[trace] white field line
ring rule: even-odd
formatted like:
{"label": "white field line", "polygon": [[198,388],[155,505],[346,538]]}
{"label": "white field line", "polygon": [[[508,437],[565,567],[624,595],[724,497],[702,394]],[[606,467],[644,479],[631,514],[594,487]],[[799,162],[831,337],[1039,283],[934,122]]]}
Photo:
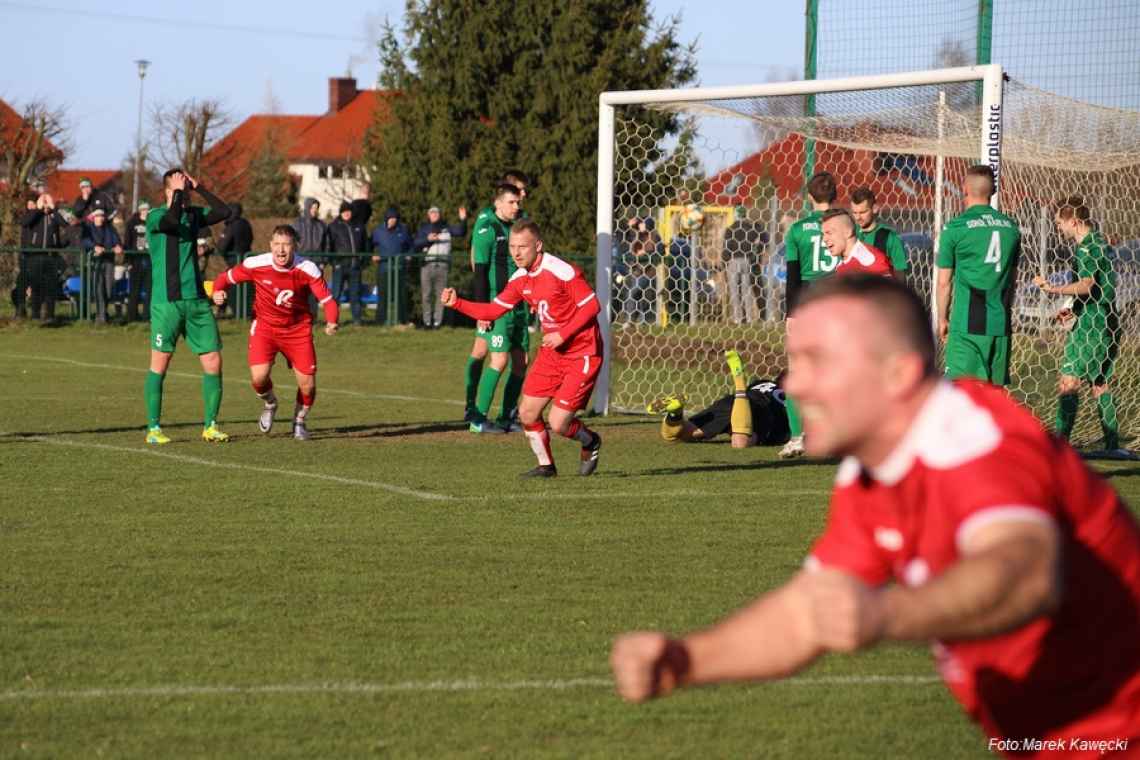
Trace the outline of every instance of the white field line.
{"label": "white field line", "polygon": [[[491,502],[499,500],[532,500],[537,501],[566,500],[661,498],[679,499],[690,498],[706,498],[711,494],[706,490],[680,490],[666,491],[631,491],[625,492],[607,491],[553,493],[518,493],[465,496],[454,496],[455,501],[472,502]],[[800,489],[798,490],[783,490],[776,494],[771,491],[733,491],[733,495],[742,497],[803,496],[829,497],[832,491],[825,489]]]}
{"label": "white field line", "polygon": [[[36,436],[18,439],[22,441],[41,443],[49,445],[93,449],[156,457],[203,466],[264,473],[278,476],[318,480],[347,485],[371,488],[430,501],[455,501],[451,495],[419,490],[379,481],[356,479],[327,474],[292,470],[213,460],[161,451],[151,447],[129,447],[74,441],[64,439]],[[0,437],[6,435],[0,432]]]}
{"label": "white field line", "polygon": [[[449,399],[440,399],[403,395],[370,393],[318,386],[319,393],[329,393],[371,399],[423,402],[463,406],[465,402]],[[0,354],[4,358],[62,363],[75,366],[141,373],[147,373],[149,368],[87,362],[59,357],[50,357],[22,354],[7,354]],[[167,375],[192,379],[201,378],[201,373],[167,371]],[[274,383],[281,388],[295,388],[295,386],[285,383]],[[231,377],[231,382],[237,382]]]}
{"label": "white field line", "polygon": [[[580,688],[612,688],[612,679],[593,677],[589,678],[529,680],[498,682],[472,679],[464,680],[411,681],[391,683],[361,683],[357,682],[228,686],[223,685],[130,687],[116,687],[77,689],[14,689],[0,692],[0,701],[12,701],[154,697],[301,694],[373,694],[419,692],[476,692],[532,690],[537,691],[556,691]],[[771,685],[810,686],[830,685],[849,686],[884,685],[915,685],[922,686],[940,683],[941,679],[935,676],[899,675],[853,675],[839,676],[800,677],[771,682]]]}

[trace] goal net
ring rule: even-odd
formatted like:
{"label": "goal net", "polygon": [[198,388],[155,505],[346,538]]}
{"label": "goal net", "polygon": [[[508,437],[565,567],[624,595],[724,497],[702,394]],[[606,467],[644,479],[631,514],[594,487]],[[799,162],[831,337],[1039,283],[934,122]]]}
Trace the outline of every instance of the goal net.
{"label": "goal net", "polygon": [[[1067,330],[1055,317],[1067,304],[1063,297],[1043,294],[1031,281],[1039,274],[1058,284],[1075,280],[1074,243],[1061,238],[1053,227],[1054,203],[1065,196],[1083,196],[1095,223],[1113,245],[1112,264],[1121,325],[1113,385],[1123,434],[1140,431],[1132,422],[1140,408],[1140,113],[1082,104],[1003,78],[1000,66],[990,65],[841,80],[791,82],[745,87],[668,91],[605,93],[601,99],[599,127],[598,291],[603,303],[608,357],[595,399],[596,411],[637,412],[662,393],[684,392],[695,409],[731,390],[722,352],[732,346],[745,357],[753,377],[774,378],[784,367],[784,234],[791,223],[811,210],[802,188],[813,171],[830,171],[839,187],[838,206],[848,207],[852,190],[864,186],[874,192],[879,220],[899,232],[909,257],[908,283],[930,304],[937,238],[943,224],[964,209],[961,182],[969,165],[988,162],[1000,178],[994,203],[1017,220],[1022,234],[1022,255],[1013,302],[1012,393],[1051,423]],[[1094,404],[1084,403],[1073,440],[1089,444],[1100,437]],[[663,133],[663,112],[680,118],[680,132]]]}

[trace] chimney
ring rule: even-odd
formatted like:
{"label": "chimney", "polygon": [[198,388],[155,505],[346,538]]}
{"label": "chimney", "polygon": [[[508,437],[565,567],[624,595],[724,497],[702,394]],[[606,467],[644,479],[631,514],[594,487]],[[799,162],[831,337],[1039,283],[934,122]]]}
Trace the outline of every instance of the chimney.
{"label": "chimney", "polygon": [[329,112],[334,113],[338,112],[350,103],[358,93],[357,84],[355,78],[329,78]]}

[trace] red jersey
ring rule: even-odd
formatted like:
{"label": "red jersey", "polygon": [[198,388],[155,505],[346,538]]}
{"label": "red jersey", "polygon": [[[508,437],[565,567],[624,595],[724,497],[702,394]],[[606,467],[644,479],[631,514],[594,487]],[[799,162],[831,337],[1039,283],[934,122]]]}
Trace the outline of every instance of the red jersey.
{"label": "red jersey", "polygon": [[914,587],[938,576],[961,559],[959,550],[973,530],[995,521],[1020,520],[1055,524],[1060,532],[1065,573],[1063,597],[1059,610],[1004,634],[983,639],[934,643],[934,652],[941,675],[954,696],[991,737],[1019,741],[995,747],[1003,751],[1045,748],[1022,740],[1063,740],[1068,753],[1071,740],[1134,739],[1130,750],[1140,749],[1140,527],[1112,487],[1090,470],[1068,444],[1048,434],[1037,420],[1000,389],[974,380],[940,383],[916,418],[902,442],[880,466],[869,470],[852,457],[840,463],[826,530],[813,549],[808,566],[831,566],[853,574],[875,587],[893,580]]}
{"label": "red jersey", "polygon": [[840,275],[857,273],[868,274],[878,274],[886,276],[893,276],[895,271],[889,258],[885,253],[874,247],[867,245],[857,240],[848,257],[840,261],[835,269],[835,273]]}
{"label": "red jersey", "polygon": [[246,258],[241,264],[221,273],[214,282],[214,290],[222,290],[241,282],[253,282],[255,286],[254,310],[258,321],[273,327],[286,327],[313,321],[310,313],[308,297],[310,290],[324,308],[326,322],[337,323],[339,316],[339,308],[323,280],[317,264],[296,255],[290,268],[279,268],[274,264],[272,252]]}
{"label": "red jersey", "polygon": [[602,354],[602,340],[597,318],[600,308],[595,294],[577,267],[549,253],[543,253],[530,270],[519,268],[514,273],[503,290],[488,305],[457,299],[454,308],[476,319],[495,319],[524,300],[536,311],[544,334],[560,333],[565,340],[556,351],[566,357],[598,356]]}

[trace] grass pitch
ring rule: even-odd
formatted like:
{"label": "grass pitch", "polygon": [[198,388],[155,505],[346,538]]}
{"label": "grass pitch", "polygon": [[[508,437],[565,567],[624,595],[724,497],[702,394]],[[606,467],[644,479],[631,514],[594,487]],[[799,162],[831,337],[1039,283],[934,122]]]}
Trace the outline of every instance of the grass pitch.
{"label": "grass pitch", "polygon": [[[321,371],[308,444],[289,439],[286,420],[267,438],[256,433],[257,402],[248,387],[242,324],[226,323],[224,427],[235,439],[218,447],[200,442],[199,367],[182,345],[167,380],[164,428],[176,441],[156,451],[143,445],[146,327],[0,327],[0,469],[4,476],[0,508],[0,757],[366,756],[785,757],[986,757],[985,742],[936,681],[927,653],[921,648],[887,647],[853,657],[827,658],[792,682],[695,690],[643,707],[626,706],[613,695],[606,662],[614,634],[639,627],[683,631],[714,621],[793,573],[822,525],[833,465],[778,462],[774,449],[733,450],[723,443],[665,446],[653,421],[629,416],[592,420],[606,440],[598,475],[576,477],[576,444],[553,442],[564,475],[551,483],[517,479],[534,462],[522,435],[474,437],[461,423],[462,370],[471,335],[466,329],[423,334],[370,328],[317,339]],[[1140,496],[1135,464],[1110,467],[1125,496]],[[284,411],[290,410],[291,379],[281,364],[276,377]]]}

